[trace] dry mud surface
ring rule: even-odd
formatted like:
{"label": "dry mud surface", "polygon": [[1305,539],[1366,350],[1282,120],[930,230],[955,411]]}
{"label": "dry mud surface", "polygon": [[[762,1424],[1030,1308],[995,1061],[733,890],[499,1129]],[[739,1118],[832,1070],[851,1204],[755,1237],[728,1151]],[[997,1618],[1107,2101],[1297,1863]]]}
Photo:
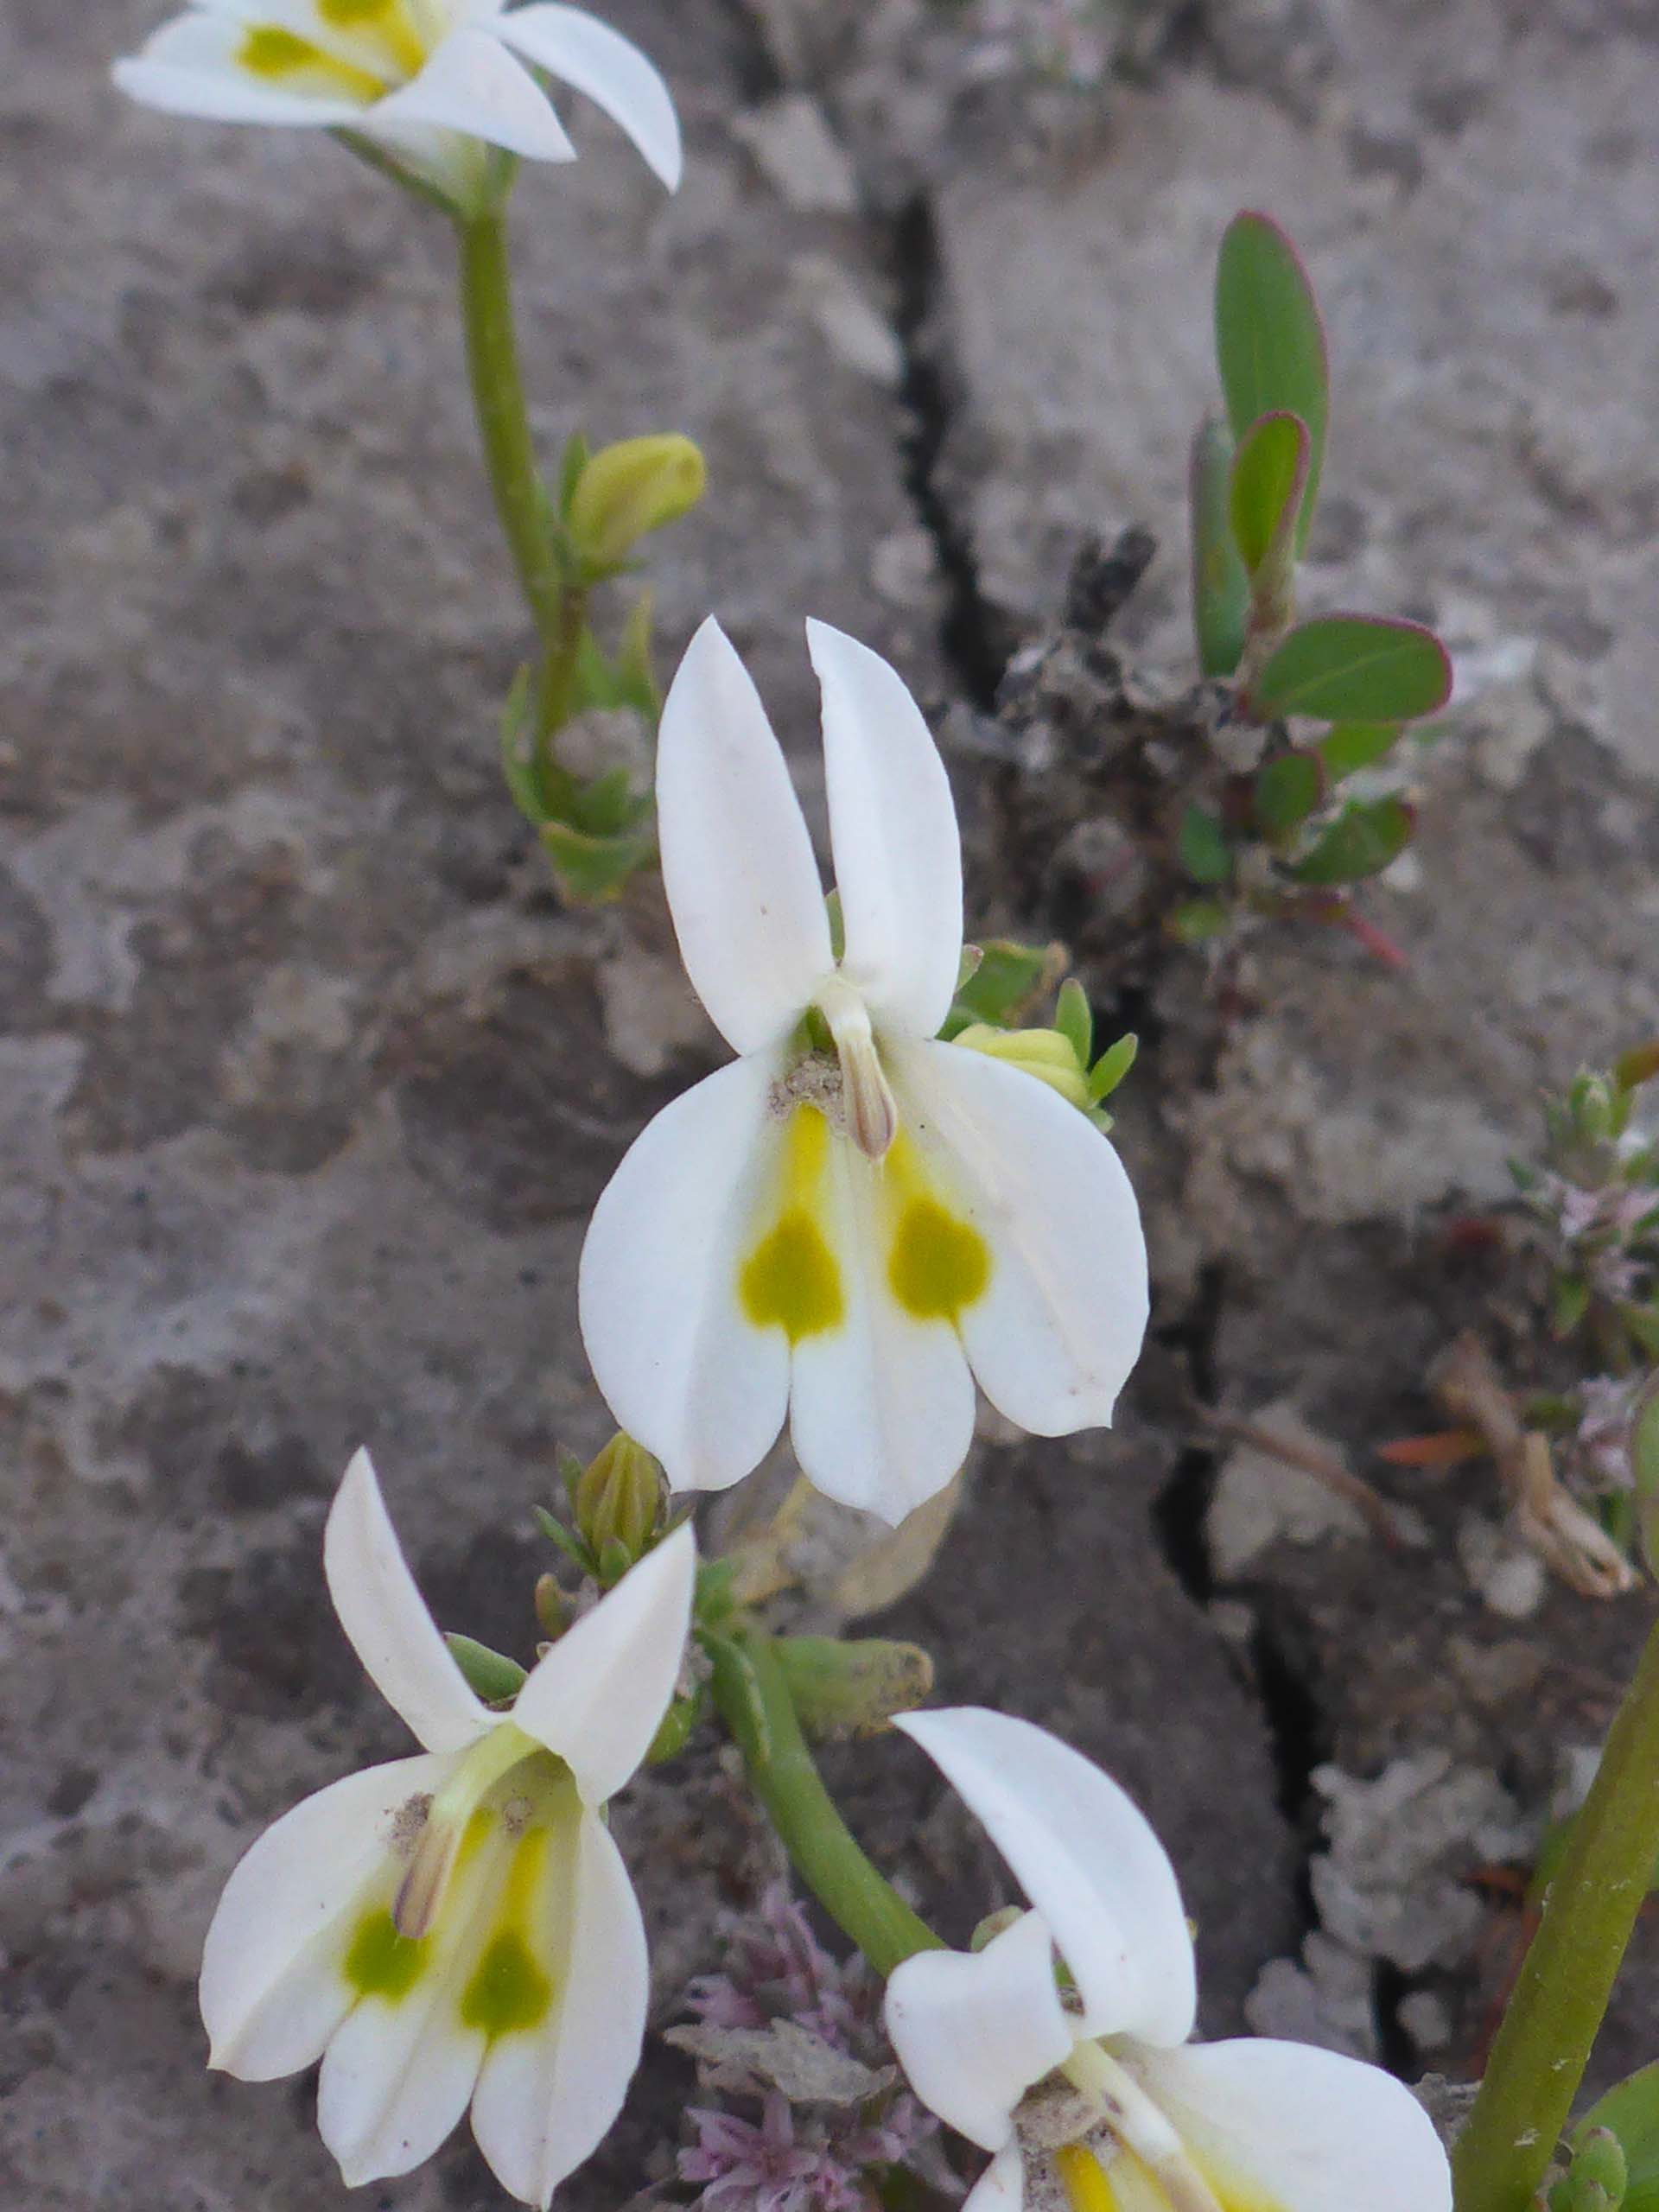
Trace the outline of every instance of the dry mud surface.
{"label": "dry mud surface", "polygon": [[[1410,1493],[1420,1541],[1389,1552],[1259,1465],[1218,1459],[1196,1407],[1300,1415],[1362,1465],[1377,1439],[1427,1423],[1424,1369],[1477,1296],[1439,1257],[1438,1220],[1499,1196],[1543,1086],[1656,1029],[1659,325],[1653,266],[1656,25],[1645,7],[1255,3],[1183,16],[1137,83],[1079,103],[974,74],[960,28],[918,8],[632,3],[614,11],[671,74],[690,132],[689,182],[669,206],[613,132],[582,116],[579,164],[524,181],[516,209],[528,372],[544,435],[683,427],[709,453],[712,497],[655,563],[665,649],[717,610],[810,765],[814,705],[798,623],[816,613],[892,654],[950,733],[983,708],[1009,639],[1049,618],[1077,533],[1150,521],[1165,547],[1122,632],[1154,674],[1179,664],[1181,454],[1208,391],[1206,274],[1222,224],[1240,204],[1270,207],[1305,245],[1330,314],[1339,410],[1309,603],[1363,602],[1437,621],[1469,678],[1428,773],[1418,858],[1370,906],[1410,957],[1396,976],[1333,938],[1256,941],[1238,1017],[1218,1028],[1195,968],[1172,959],[1130,1014],[1147,1038],[1119,1133],[1146,1205],[1159,1292],[1153,1339],[1117,1435],[982,1448],[933,1578],[889,1617],[935,1649],[943,1691],[1050,1720],[1122,1774],[1168,1837],[1199,1925],[1211,2030],[1251,2018],[1456,2073],[1476,2050],[1515,1929],[1478,1866],[1522,1861],[1566,1766],[1605,1726],[1645,1614],[1541,1589],[1532,1610],[1497,1613],[1468,1572],[1498,1510],[1484,1476]],[[648,894],[606,916],[560,913],[496,778],[491,720],[524,639],[473,453],[442,230],[332,149],[125,111],[104,72],[155,20],[149,0],[15,0],[0,30],[0,140],[8,153],[0,347],[8,491],[0,518],[0,1214],[9,1257],[0,1344],[0,2194],[29,2212],[298,2212],[346,2201],[295,2083],[253,2089],[203,2075],[192,1974],[206,1916],[238,1851],[295,1796],[399,1744],[331,1622],[316,1556],[327,1496],[350,1446],[370,1443],[440,1617],[523,1653],[551,1442],[603,1436],[575,1331],[574,1267],[585,1215],[632,1131],[715,1055]],[[668,2006],[754,1858],[753,1826],[705,1745],[689,1787],[655,1778],[624,1813]],[[918,1759],[888,1744],[835,1760],[860,1827],[965,1930],[995,1870]],[[625,2199],[676,2122],[683,2063],[655,2055],[617,2141],[567,2192],[578,2207]],[[426,2171],[362,2198],[414,2211],[497,2201],[461,2139]],[[1659,1948],[1643,1935],[1602,2070],[1653,2055]],[[991,852],[969,908],[1009,920]],[[963,810],[979,818],[978,756],[952,752]]]}

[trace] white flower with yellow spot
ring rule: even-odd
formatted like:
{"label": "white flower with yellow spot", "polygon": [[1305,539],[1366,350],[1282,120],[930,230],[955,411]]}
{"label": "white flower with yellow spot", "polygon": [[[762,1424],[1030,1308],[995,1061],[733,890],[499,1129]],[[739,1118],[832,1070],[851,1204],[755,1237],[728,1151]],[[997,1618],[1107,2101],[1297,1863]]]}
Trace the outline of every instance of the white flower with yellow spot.
{"label": "white flower with yellow spot", "polygon": [[692,640],[663,710],[657,777],[662,869],[683,962],[707,1012],[741,1057],[667,1107],[640,1135],[599,1201],[582,1257],[581,1321],[594,1375],[620,1422],[658,1456],[676,1488],[721,1488],[747,1474],[772,1446],[787,1414],[801,1468],[828,1495],[895,1522],[946,1484],[966,1458],[975,1418],[975,1379],[1004,1415],[1031,1433],[1052,1435],[1106,1422],[1141,1345],[1147,1313],[1147,1261],[1135,1197],[1110,1143],[1053,1085],[1012,1062],[936,1039],[953,1000],[963,948],[960,843],[948,779],[924,720],[897,673],[874,653],[821,622],[806,626],[822,691],[825,774],[845,950],[837,959],[808,831],[764,707],[734,649],[711,619]]}
{"label": "white flower with yellow spot", "polygon": [[[1311,2046],[1263,2038],[1192,2044],[1197,1997],[1192,1941],[1169,1859],[1143,1816],[1117,1785],[1081,1755],[1033,1724],[979,1708],[902,1715],[896,1723],[930,1755],[988,1831],[1033,1904],[976,1953],[925,1952],[902,1962],[888,1981],[885,2016],[895,2051],[917,2094],[950,2126],[995,2155],[965,2212],[1021,2212],[1027,2198],[1080,2212],[1452,2212],[1449,2162],[1427,2113],[1402,2084],[1377,2068]],[[1055,1974],[1057,1949],[1070,1982],[1064,1993]]]}
{"label": "white flower with yellow spot", "polygon": [[502,0],[200,0],[155,33],[138,54],[115,64],[115,84],[138,102],[175,114],[256,124],[302,125],[353,133],[463,207],[476,204],[486,185],[487,147],[545,162],[574,160],[576,152],[531,69],[543,70],[590,98],[623,130],[664,184],[674,190],[681,174],[681,138],[671,99],[656,70],[630,41],[582,10],[548,0],[509,10]]}
{"label": "white flower with yellow spot", "polygon": [[424,1753],[359,1772],[302,1801],[252,1846],[232,1875],[207,1934],[200,1988],[212,2064],[249,2080],[275,2079],[321,2059],[317,2120],[348,2186],[407,2171],[434,2152],[468,2107],[480,2149],[508,2191],[541,2207],[609,2130],[639,2057],[648,1991],[645,1937],[637,1900],[600,1810],[643,1760],[676,1688],[689,1630],[696,1559],[689,1527],[655,1549],[543,1656],[505,1715],[486,1707],[467,1686],[417,1592],[385,1512],[366,1453],[349,1466],[328,1518],[324,1567],[339,1618],[372,1680],[424,1746]]}

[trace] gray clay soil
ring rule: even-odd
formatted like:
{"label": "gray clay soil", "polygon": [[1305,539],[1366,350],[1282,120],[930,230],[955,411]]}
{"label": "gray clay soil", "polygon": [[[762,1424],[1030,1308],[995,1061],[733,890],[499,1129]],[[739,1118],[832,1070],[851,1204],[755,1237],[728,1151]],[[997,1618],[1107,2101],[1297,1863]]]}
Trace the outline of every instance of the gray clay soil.
{"label": "gray clay soil", "polygon": [[[1140,26],[1138,79],[1085,100],[973,70],[962,22],[915,3],[619,0],[614,14],[671,74],[690,134],[689,181],[671,204],[592,114],[575,167],[525,179],[515,207],[528,371],[543,436],[683,427],[708,451],[712,496],[655,561],[665,654],[712,607],[746,652],[810,779],[815,704],[798,624],[818,613],[893,657],[943,729],[976,851],[975,918],[1046,929],[1005,875],[982,741],[996,674],[1013,639],[1050,625],[1079,535],[1150,523],[1163,550],[1114,634],[1148,683],[1180,681],[1184,442],[1209,398],[1207,277],[1222,225],[1243,204],[1271,208],[1306,249],[1331,320],[1338,414],[1307,596],[1434,620],[1469,679],[1427,769],[1417,856],[1369,902],[1410,961],[1394,974],[1333,935],[1256,938],[1220,1013],[1196,961],[1169,956],[1128,990],[1102,944],[1087,977],[1101,1013],[1143,1032],[1118,1137],[1145,1204],[1158,1291],[1153,1337],[1117,1433],[1046,1445],[985,1439],[933,1576],[883,1622],[931,1645],[945,1696],[993,1700],[1061,1727],[1141,1793],[1172,1845],[1198,1927],[1211,2030],[1251,2021],[1457,2075],[1472,2063],[1516,1930],[1489,1866],[1522,1865],[1563,1771],[1605,1727],[1647,1612],[1491,1572],[1501,1505],[1485,1474],[1392,1484],[1415,1539],[1392,1551],[1249,1454],[1217,1452],[1197,1408],[1301,1419],[1364,1471],[1379,1439],[1429,1424],[1426,1367],[1484,1292],[1446,1256],[1445,1220],[1499,1198],[1543,1087],[1656,1030],[1659,321],[1652,242],[1659,18],[1614,0],[1226,0]],[[154,0],[14,0],[0,29],[4,502],[0,504],[0,1217],[8,1259],[0,1349],[0,2200],[25,2212],[299,2212],[346,2202],[296,2083],[253,2088],[204,2075],[192,1976],[207,1915],[236,1853],[295,1797],[399,1742],[332,1624],[317,1567],[325,1499],[350,1446],[370,1443],[440,1616],[524,1655],[552,1440],[601,1440],[574,1322],[583,1217],[634,1129],[716,1056],[649,888],[608,913],[562,913],[496,776],[492,722],[524,633],[480,484],[462,387],[444,232],[332,148],[137,114],[109,91],[105,63],[153,25]],[[620,1817],[645,1897],[665,2010],[757,1863],[754,1823],[706,1742],[683,1777],[649,1780]],[[860,1828],[964,1933],[998,1871],[919,1761],[892,1742],[833,1758]],[[688,2074],[657,2050],[614,2143],[566,2192],[575,2208],[626,2200],[671,2139]],[[1599,2069],[1609,2075],[1659,2045],[1659,1940],[1643,1932]],[[499,2201],[464,2135],[425,2172],[362,2196],[411,2212]]]}

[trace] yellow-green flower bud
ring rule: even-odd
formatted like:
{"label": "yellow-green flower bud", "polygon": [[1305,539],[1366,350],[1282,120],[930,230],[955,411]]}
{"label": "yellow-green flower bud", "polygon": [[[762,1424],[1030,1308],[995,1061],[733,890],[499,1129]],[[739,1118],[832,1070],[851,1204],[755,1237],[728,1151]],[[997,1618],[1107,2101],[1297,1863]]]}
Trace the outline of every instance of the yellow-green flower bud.
{"label": "yellow-green flower bud", "polygon": [[585,1469],[576,1484],[575,1503],[577,1528],[609,1579],[618,1579],[646,1549],[664,1516],[668,1491],[660,1464],[629,1435],[619,1432]]}
{"label": "yellow-green flower bud", "polygon": [[1017,1065],[1054,1088],[1072,1104],[1087,1112],[1091,1103],[1085,1070],[1080,1065],[1071,1040],[1054,1029],[1035,1028],[1005,1031],[983,1024],[974,1024],[960,1032],[953,1042]]}
{"label": "yellow-green flower bud", "polygon": [[571,541],[582,561],[591,569],[607,571],[624,563],[639,538],[683,517],[701,499],[707,475],[701,451],[692,441],[679,434],[652,434],[623,441],[601,448],[584,464],[571,494],[565,518]]}

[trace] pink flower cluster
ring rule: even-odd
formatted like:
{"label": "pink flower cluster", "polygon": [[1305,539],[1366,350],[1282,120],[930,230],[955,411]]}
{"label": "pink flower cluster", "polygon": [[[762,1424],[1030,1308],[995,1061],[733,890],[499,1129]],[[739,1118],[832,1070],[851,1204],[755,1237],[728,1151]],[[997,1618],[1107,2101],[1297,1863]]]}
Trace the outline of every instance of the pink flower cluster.
{"label": "pink flower cluster", "polygon": [[[780,1881],[768,1886],[754,1912],[729,1920],[725,1971],[696,1979],[687,1991],[687,2007],[705,2030],[733,2031],[733,2056],[699,2065],[707,2102],[687,2111],[694,2139],[678,2154],[679,2178],[697,2187],[698,2212],[880,2212],[883,2179],[905,2168],[928,2189],[951,2199],[963,2193],[938,2141],[939,2124],[902,2084],[881,2024],[880,1985],[861,1958],[842,1967],[818,1942],[801,1907]],[[765,2074],[763,2062],[744,2063],[742,2031],[764,2031],[779,2022],[791,2023],[831,2053],[868,2069],[874,2087],[855,2100],[791,2097]]]}

